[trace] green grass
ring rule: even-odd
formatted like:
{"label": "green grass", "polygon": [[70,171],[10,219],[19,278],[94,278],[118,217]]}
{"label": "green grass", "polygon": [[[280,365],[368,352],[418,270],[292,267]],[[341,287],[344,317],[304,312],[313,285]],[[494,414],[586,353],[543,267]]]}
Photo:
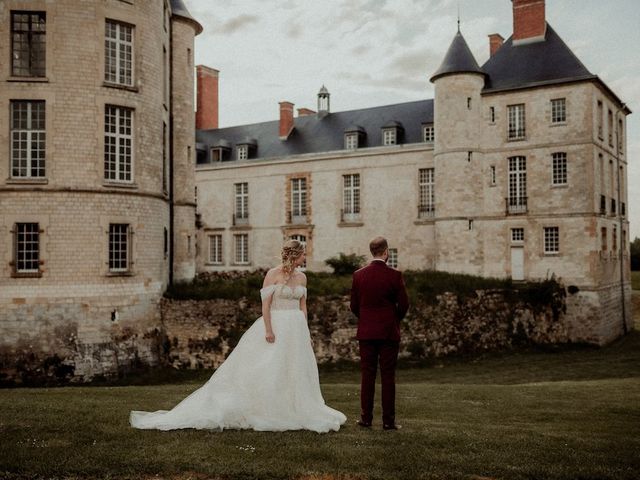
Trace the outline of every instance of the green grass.
{"label": "green grass", "polygon": [[632,271],[631,274],[632,288],[635,290],[640,290],[640,271]]}
{"label": "green grass", "polygon": [[398,371],[398,421],[405,427],[398,432],[383,432],[378,423],[372,431],[364,431],[353,425],[359,411],[357,368],[321,371],[323,393],[328,404],[345,412],[350,420],[340,432],[321,435],[310,432],[271,433],[247,431],[213,432],[190,430],[168,432],[132,430],[127,424],[130,409],[154,410],[173,406],[209,376],[210,372],[172,376],[173,384],[137,386],[70,387],[49,389],[0,389],[0,478],[119,478],[240,479],[258,478],[353,479],[477,479],[481,477],[507,479],[637,479],[640,475],[640,334],[636,331],[607,348],[574,347],[539,351],[519,351],[467,359],[454,359],[420,368],[404,368]]}

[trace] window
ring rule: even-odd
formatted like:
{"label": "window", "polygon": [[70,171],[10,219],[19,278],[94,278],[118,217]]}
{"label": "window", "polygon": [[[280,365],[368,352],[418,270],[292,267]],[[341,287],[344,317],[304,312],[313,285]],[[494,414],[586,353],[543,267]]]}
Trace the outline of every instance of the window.
{"label": "window", "polygon": [[514,243],[523,243],[524,241],[524,228],[512,228],[511,231],[511,241]]}
{"label": "window", "polygon": [[508,195],[507,204],[509,213],[523,213],[527,211],[526,172],[526,157],[511,157],[509,160]]}
{"label": "window", "polygon": [[249,218],[248,201],[248,183],[235,183],[235,223],[247,223]]}
{"label": "window", "polygon": [[389,248],[388,250],[389,254],[388,261],[388,265],[393,268],[398,268],[398,250],[395,248]]}
{"label": "window", "polygon": [[474,221],[471,219],[469,219],[468,222],[468,229],[469,231],[473,230],[474,225]]}
{"label": "window", "polygon": [[46,12],[24,11],[21,12],[11,12],[12,64],[12,75],[19,77],[46,77]]}
{"label": "window", "polygon": [[40,273],[40,262],[39,258],[40,244],[40,232],[38,223],[17,223],[14,230],[15,240],[15,248],[14,268],[16,274],[36,274]]}
{"label": "window", "polygon": [[11,101],[11,177],[16,178],[45,178],[45,148],[46,144],[45,121],[45,101]]}
{"label": "window", "polygon": [[470,162],[472,161],[473,153],[472,151],[468,151],[467,156],[467,161]]}
{"label": "window", "polygon": [[423,125],[423,141],[426,143],[433,143],[435,139],[435,130],[433,125]]}
{"label": "window", "polygon": [[621,155],[623,155],[624,147],[624,132],[623,123],[622,119],[619,119],[618,122],[618,150]]}
{"label": "window", "polygon": [[307,207],[307,185],[306,178],[295,178],[291,180],[291,214],[293,223],[306,223]]}
{"label": "window", "polygon": [[489,110],[489,115],[490,123],[495,123],[496,118],[495,113],[495,107],[491,106]]}
{"label": "window", "polygon": [[133,154],[132,141],[133,143],[132,130],[133,110],[128,108],[106,105],[105,110],[104,164],[105,168],[104,176],[105,180],[120,182],[132,182],[132,164]]}
{"label": "window", "polygon": [[432,218],[435,214],[435,196],[434,171],[433,167],[428,169],[419,169],[419,218]]}
{"label": "window", "polygon": [[566,122],[566,99],[564,98],[557,99],[551,100],[551,119],[552,123],[562,123]]}
{"label": "window", "polygon": [[169,70],[167,49],[166,46],[163,46],[163,103],[166,108],[169,104],[169,80],[168,76]]}
{"label": "window", "polygon": [[603,108],[603,102],[599,100],[597,103],[597,122],[598,134],[598,138],[602,140],[603,138],[603,117],[604,113]]}
{"label": "window", "polygon": [[544,227],[544,254],[555,254],[559,253],[559,227]]}
{"label": "window", "polygon": [[248,159],[248,145],[239,145],[235,148],[237,148],[237,160],[244,160]]}
{"label": "window", "polygon": [[350,221],[359,219],[360,215],[360,174],[348,174],[343,176],[343,221]]}
{"label": "window", "polygon": [[613,139],[613,113],[611,109],[609,109],[608,112],[608,138],[609,144],[612,148],[614,146]]}
{"label": "window", "polygon": [[239,265],[247,264],[249,263],[248,244],[248,234],[234,234],[235,246],[235,263]]}
{"label": "window", "polygon": [[552,185],[567,185],[567,156],[565,152],[559,152],[557,153],[553,153],[552,158]]}
{"label": "window", "polygon": [[163,163],[162,178],[163,192],[166,193],[168,192],[168,180],[167,176],[168,170],[168,158],[167,151],[168,147],[167,144],[168,140],[167,131],[167,126],[166,122],[163,122]]}
{"label": "window", "polygon": [[602,226],[601,231],[601,251],[605,253],[608,249],[607,242],[608,237],[607,234],[607,228]]}
{"label": "window", "polygon": [[168,256],[169,250],[169,244],[168,231],[167,227],[164,227],[163,231],[164,249],[163,247],[164,254],[164,256],[165,260]]}
{"label": "window", "polygon": [[222,264],[222,235],[218,234],[209,236],[209,263],[218,265]]}
{"label": "window", "polygon": [[344,138],[345,142],[345,149],[349,150],[352,149],[357,149],[358,147],[358,134],[356,133],[347,133]]}
{"label": "window", "polygon": [[392,145],[396,145],[397,143],[397,132],[395,128],[390,128],[388,129],[383,129],[383,145],[387,146]]}
{"label": "window", "polygon": [[508,140],[515,140],[524,139],[526,131],[525,128],[525,104],[519,104],[517,105],[512,105],[508,106]]}
{"label": "window", "polygon": [[490,169],[490,184],[491,186],[495,186],[497,182],[496,179],[496,168],[495,166],[491,166]]}
{"label": "window", "polygon": [[470,110],[472,106],[472,99],[471,97],[467,97],[467,108]]}
{"label": "window", "polygon": [[123,23],[107,20],[105,28],[105,81],[109,83],[126,86],[133,86],[133,27]]}
{"label": "window", "polygon": [[612,250],[613,252],[617,252],[618,248],[617,243],[617,228],[614,224],[612,231]]}
{"label": "window", "polygon": [[129,247],[130,228],[128,224],[109,224],[109,271],[115,273],[125,272],[129,271],[130,260]]}

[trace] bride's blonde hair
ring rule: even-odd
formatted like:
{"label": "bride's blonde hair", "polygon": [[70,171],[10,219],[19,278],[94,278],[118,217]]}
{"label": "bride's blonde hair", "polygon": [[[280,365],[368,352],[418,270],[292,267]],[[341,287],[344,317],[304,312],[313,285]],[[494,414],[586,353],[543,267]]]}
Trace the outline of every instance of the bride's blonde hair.
{"label": "bride's blonde hair", "polygon": [[284,273],[289,277],[292,275],[295,269],[295,260],[301,256],[304,252],[304,245],[300,241],[291,239],[285,242],[282,248],[281,253],[282,262],[283,268]]}

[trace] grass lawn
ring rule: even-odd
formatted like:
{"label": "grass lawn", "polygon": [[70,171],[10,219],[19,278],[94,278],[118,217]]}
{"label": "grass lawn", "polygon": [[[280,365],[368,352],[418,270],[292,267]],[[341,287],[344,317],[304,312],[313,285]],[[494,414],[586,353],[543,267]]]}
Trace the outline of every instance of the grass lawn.
{"label": "grass lawn", "polygon": [[309,480],[358,479],[638,479],[640,475],[640,331],[636,331],[605,349],[580,347],[514,352],[463,360],[450,360],[428,366],[401,369],[398,373],[398,421],[405,427],[397,432],[383,432],[378,423],[370,432],[353,425],[359,411],[357,369],[350,367],[321,373],[323,393],[328,404],[345,412],[350,420],[340,432],[321,435],[310,432],[269,433],[248,431],[213,432],[190,430],[168,432],[132,430],[128,425],[129,410],[170,408],[210,375],[206,372],[188,375],[179,383],[147,386],[75,387],[48,389],[0,389],[0,478],[17,478],[206,479],[292,478]]}
{"label": "grass lawn", "polygon": [[635,290],[640,290],[640,271],[631,271],[632,288]]}

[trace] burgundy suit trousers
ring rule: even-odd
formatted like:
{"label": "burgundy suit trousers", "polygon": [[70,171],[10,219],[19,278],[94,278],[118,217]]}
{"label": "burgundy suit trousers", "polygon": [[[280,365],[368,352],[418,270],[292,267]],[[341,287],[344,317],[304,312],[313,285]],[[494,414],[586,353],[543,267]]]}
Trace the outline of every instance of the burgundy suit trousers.
{"label": "burgundy suit trousers", "polygon": [[372,423],[375,388],[378,361],[380,365],[382,392],[383,425],[395,425],[395,372],[399,349],[399,342],[391,340],[359,340],[361,368],[361,418],[364,423]]}

